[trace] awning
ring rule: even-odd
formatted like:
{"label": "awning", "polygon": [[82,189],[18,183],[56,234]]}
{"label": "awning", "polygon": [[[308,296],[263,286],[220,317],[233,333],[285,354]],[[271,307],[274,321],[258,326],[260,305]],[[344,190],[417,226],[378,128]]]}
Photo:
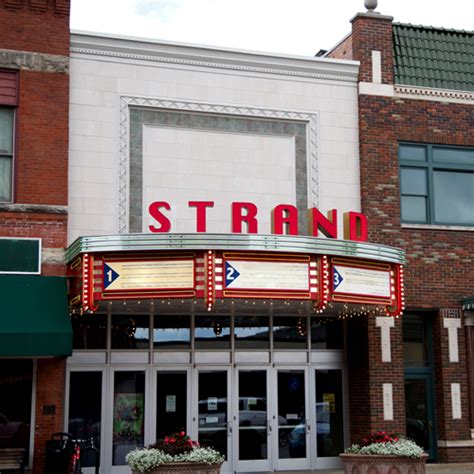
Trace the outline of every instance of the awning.
{"label": "awning", "polygon": [[473,296],[463,299],[462,304],[463,302],[463,310],[474,310],[474,296]]}
{"label": "awning", "polygon": [[72,328],[68,312],[66,282],[64,277],[55,277],[16,275],[0,275],[0,356],[22,356],[31,357],[66,356],[72,354]]}

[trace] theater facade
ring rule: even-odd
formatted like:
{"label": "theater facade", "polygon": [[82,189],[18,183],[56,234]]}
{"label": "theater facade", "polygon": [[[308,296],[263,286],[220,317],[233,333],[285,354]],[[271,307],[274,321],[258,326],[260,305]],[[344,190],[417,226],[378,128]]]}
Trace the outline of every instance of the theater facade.
{"label": "theater facade", "polygon": [[[69,246],[66,253],[70,308],[74,333],[73,355],[67,360],[65,430],[94,437],[101,448],[103,472],[127,472],[124,455],[132,449],[182,428],[198,441],[216,446],[227,458],[222,472],[325,469],[339,466],[338,454],[351,442],[350,405],[362,392],[349,384],[349,346],[361,357],[368,349],[350,330],[349,321],[376,321],[382,342],[377,352],[390,365],[390,328],[403,311],[403,250],[367,242],[369,224],[360,209],[357,113],[357,62],[274,55],[79,33],[71,34]],[[388,379],[380,383],[382,415],[390,420],[396,415],[392,401],[398,382]]]}

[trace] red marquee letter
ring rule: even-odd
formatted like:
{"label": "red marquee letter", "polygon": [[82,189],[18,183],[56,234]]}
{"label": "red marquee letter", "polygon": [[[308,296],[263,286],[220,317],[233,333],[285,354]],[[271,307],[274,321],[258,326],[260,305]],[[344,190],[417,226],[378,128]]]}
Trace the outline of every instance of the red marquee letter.
{"label": "red marquee letter", "polygon": [[[258,223],[256,217],[257,213],[257,209],[256,205],[252,203],[240,202],[233,202],[232,205],[232,233],[242,233],[242,224],[244,221],[247,225],[247,233],[258,233]],[[247,210],[246,215],[242,215],[242,212],[245,208],[246,212]]]}
{"label": "red marquee letter", "polygon": [[367,219],[365,215],[360,213],[350,211],[344,214],[344,238],[347,239],[357,241],[367,241],[368,235],[368,228]]}
{"label": "red marquee letter", "polygon": [[169,232],[171,228],[171,224],[169,220],[160,210],[161,207],[167,210],[171,210],[170,205],[166,202],[162,202],[158,201],[156,202],[152,202],[149,207],[149,213],[160,225],[160,227],[156,227],[153,225],[149,225],[149,230],[154,233],[162,233]]}
{"label": "red marquee letter", "polygon": [[189,207],[196,207],[196,232],[206,232],[206,207],[214,207],[214,202],[208,201],[189,201],[188,203]]}
{"label": "red marquee letter", "polygon": [[298,235],[298,210],[295,206],[291,205],[280,204],[275,207],[272,211],[272,233],[280,235]]}
{"label": "red marquee letter", "polygon": [[312,208],[308,210],[308,214],[309,230],[310,235],[317,237],[320,230],[326,237],[331,238],[337,239],[337,230],[338,226],[337,221],[337,210],[333,209],[333,210],[328,211],[328,217],[324,216],[317,208]]}

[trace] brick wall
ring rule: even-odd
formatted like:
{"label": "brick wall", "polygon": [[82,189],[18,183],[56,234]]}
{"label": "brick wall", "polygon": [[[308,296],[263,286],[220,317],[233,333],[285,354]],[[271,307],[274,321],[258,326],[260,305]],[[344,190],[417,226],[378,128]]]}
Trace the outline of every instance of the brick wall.
{"label": "brick wall", "polygon": [[357,15],[352,21],[352,40],[353,52],[352,59],[360,61],[359,80],[363,82],[372,82],[372,50],[379,51],[382,53],[382,83],[387,84],[393,84],[392,26],[392,17],[368,13]]}
{"label": "brick wall", "polygon": [[352,60],[353,59],[352,40],[352,35],[348,35],[345,39],[335,46],[332,50],[327,53],[326,57],[331,58],[339,59]]}
{"label": "brick wall", "polygon": [[[385,96],[359,95],[361,191],[362,211],[367,215],[369,223],[369,241],[404,248],[407,253],[405,280],[407,309],[432,309],[438,314],[440,308],[460,308],[460,299],[474,293],[474,268],[472,264],[474,249],[474,233],[467,231],[402,227],[400,220],[400,200],[398,154],[398,142],[405,141],[450,145],[463,145],[474,146],[474,136],[471,132],[474,117],[473,106],[428,100],[417,100]],[[460,363],[448,362],[448,332],[443,325],[443,318],[438,315],[435,320],[434,335],[436,409],[439,440],[449,441],[470,440],[467,374],[464,333],[463,329],[458,331]],[[363,14],[353,19],[353,58],[361,61],[360,81],[372,82],[372,50],[382,51],[382,83],[393,84],[392,35],[390,17]],[[468,461],[474,459],[474,448],[439,447],[439,461]],[[461,383],[462,419],[452,420],[451,383]],[[377,356],[377,341],[372,339],[369,324],[369,344],[371,348],[369,358],[370,391],[379,389],[378,373],[370,369]],[[400,332],[392,330],[392,348],[397,344],[403,347]],[[394,404],[402,406],[403,384],[399,393],[394,394]],[[371,400],[370,414],[372,418],[377,411],[376,400]],[[392,377],[400,376],[394,371]]]}
{"label": "brick wall", "polygon": [[[43,250],[56,257],[42,262],[42,275],[64,275],[64,267],[60,257],[66,244],[67,226],[67,199],[69,80],[67,69],[69,50],[69,0],[0,0],[0,66],[5,71],[18,71],[18,105],[16,112],[14,171],[14,195],[12,204],[0,204],[0,236],[23,237],[41,237]],[[65,375],[65,360],[58,358],[38,360],[36,378],[36,397],[33,472],[39,474],[43,472],[45,442],[54,431],[62,431],[63,425]]]}
{"label": "brick wall", "polygon": [[[403,363],[402,323],[401,319],[395,319],[395,327],[390,329],[391,341],[391,362],[382,362],[381,333],[381,328],[376,326],[375,316],[359,317],[348,321],[348,334],[347,349],[348,355],[350,426],[350,434],[351,442],[358,442],[370,432],[379,431],[391,431],[399,433],[405,433],[405,409]],[[383,383],[392,383],[393,403],[393,420],[384,420],[383,389]]]}
{"label": "brick wall", "polygon": [[20,71],[19,78],[18,139],[18,151],[16,157],[15,201],[22,203],[50,204],[63,205],[67,204],[67,185],[68,123],[69,82],[67,74],[31,71]]}
{"label": "brick wall", "polygon": [[0,48],[23,51],[63,55],[69,56],[69,0],[0,0],[0,25],[6,25],[0,29]]}
{"label": "brick wall", "polygon": [[33,472],[35,474],[43,474],[43,470],[46,440],[50,438],[51,433],[63,431],[64,400],[65,382],[65,359],[53,358],[55,359],[42,359],[38,360],[37,369],[37,385],[35,415],[35,442]]}

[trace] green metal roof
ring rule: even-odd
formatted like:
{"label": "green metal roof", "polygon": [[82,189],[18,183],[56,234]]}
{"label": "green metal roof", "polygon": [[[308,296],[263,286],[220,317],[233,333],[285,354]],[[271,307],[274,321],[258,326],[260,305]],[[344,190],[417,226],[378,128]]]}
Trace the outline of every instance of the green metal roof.
{"label": "green metal roof", "polygon": [[394,23],[393,28],[394,61],[395,84],[465,91],[474,91],[474,32]]}

